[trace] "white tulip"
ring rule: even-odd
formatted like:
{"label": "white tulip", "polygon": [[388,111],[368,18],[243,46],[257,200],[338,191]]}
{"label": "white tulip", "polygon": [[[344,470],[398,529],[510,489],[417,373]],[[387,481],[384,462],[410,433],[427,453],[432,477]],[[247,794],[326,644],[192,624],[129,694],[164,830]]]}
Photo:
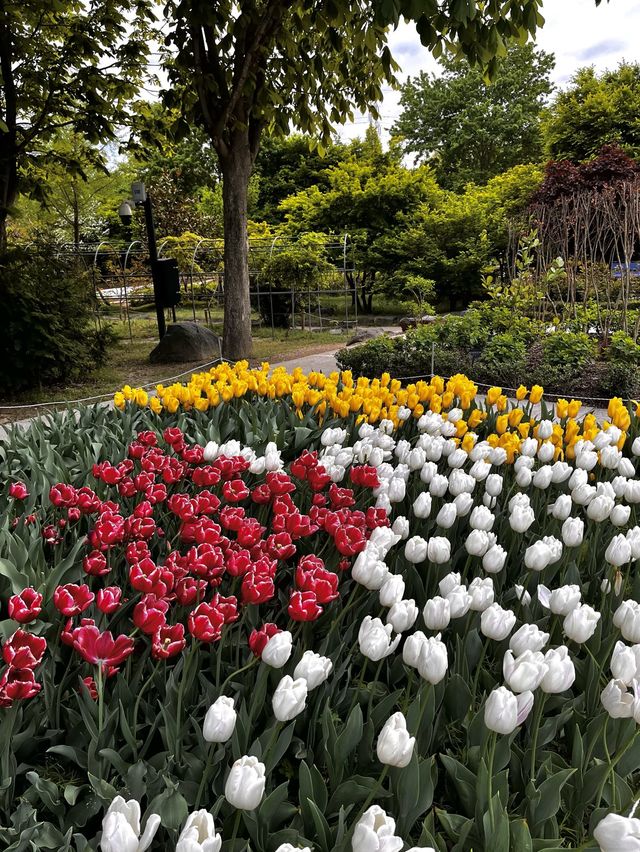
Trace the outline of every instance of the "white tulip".
{"label": "white tulip", "polygon": [[432,504],[432,498],[430,494],[426,492],[421,492],[413,503],[413,512],[414,516],[421,519],[428,518],[431,512]]}
{"label": "white tulip", "polygon": [[391,528],[394,533],[399,536],[401,540],[406,540],[408,537],[410,529],[410,525],[408,519],[403,516],[398,516],[394,521]]}
{"label": "white tulip", "polygon": [[467,492],[463,492],[455,497],[453,501],[457,512],[458,517],[465,517],[471,510],[474,504],[473,496]]}
{"label": "white tulip", "polygon": [[550,634],[543,632],[535,624],[523,624],[512,636],[508,647],[513,651],[514,655],[519,656],[527,650],[535,651],[541,651],[544,646],[549,642]]}
{"label": "white tulip", "polygon": [[254,756],[245,755],[234,762],[225,785],[225,797],[231,806],[239,810],[255,810],[262,800],[266,784],[265,765]]}
{"label": "white tulip", "polygon": [[612,675],[614,679],[622,681],[627,685],[631,685],[633,681],[640,677],[640,644],[636,644],[632,646],[628,646],[621,641],[617,641],[613,651],[610,666]]}
{"label": "white tulip", "polygon": [[557,520],[564,521],[570,516],[572,509],[572,500],[570,495],[561,495],[556,499],[555,503],[549,506],[549,511]]}
{"label": "white tulip", "polygon": [[209,708],[205,716],[203,727],[203,738],[208,742],[223,743],[228,741],[231,737],[235,728],[237,718],[237,714],[234,705],[234,699],[226,696],[220,696]]}
{"label": "white tulip", "polygon": [[425,561],[427,557],[427,541],[419,536],[414,536],[406,541],[404,554],[407,561],[413,564],[418,564]]}
{"label": "white tulip", "polygon": [[640,852],[640,819],[628,817],[610,813],[598,823],[594,831],[594,837],[600,848],[600,852]]}
{"label": "white tulip", "polygon": [[619,628],[624,638],[633,643],[640,643],[640,604],[633,600],[625,600],[619,605],[613,616],[613,622],[615,626]]}
{"label": "white tulip", "polygon": [[333,666],[332,662],[328,657],[322,656],[308,649],[303,655],[294,670],[293,676],[294,680],[303,679],[307,682],[307,690],[311,691],[326,681],[332,670]]}
{"label": "white tulip", "polygon": [[544,661],[548,668],[540,684],[542,691],[548,694],[558,694],[563,692],[570,688],[574,683],[576,674],[574,664],[565,645],[558,648],[547,651],[544,657]]}
{"label": "white tulip", "polygon": [[402,712],[395,712],[387,721],[383,727],[377,741],[376,751],[378,759],[381,763],[398,768],[405,768],[410,762],[413,754],[415,743],[415,738],[410,736],[407,730],[406,720]]}
{"label": "white tulip", "polygon": [[420,611],[412,598],[407,600],[402,600],[392,605],[387,614],[387,624],[390,624],[395,632],[402,633],[410,629],[414,625]]}
{"label": "white tulip", "polygon": [[273,668],[282,668],[286,663],[290,657],[292,652],[292,634],[286,630],[280,632],[269,638],[262,652],[261,657],[262,661]]}
{"label": "white tulip", "polygon": [[469,555],[481,557],[485,555],[492,543],[488,533],[480,529],[472,529],[465,541],[465,548]]}
{"label": "white tulip", "polygon": [[361,817],[355,827],[351,842],[352,852],[400,852],[403,848],[404,844],[403,840],[395,835],[395,822],[380,806],[372,805]]}
{"label": "white tulip", "polygon": [[440,594],[444,597],[446,597],[448,593],[461,584],[461,574],[452,572],[444,576],[439,582],[439,586]]}
{"label": "white tulip", "polygon": [[610,564],[616,567],[620,567],[631,561],[631,548],[629,543],[623,534],[618,534],[612,539],[607,548],[604,555],[605,560]]}
{"label": "white tulip", "polygon": [[451,590],[446,596],[450,604],[451,618],[459,618],[467,614],[471,606],[472,600],[471,595],[469,595],[465,586],[461,585]]}
{"label": "white tulip", "polygon": [[510,649],[505,652],[503,659],[503,674],[506,682],[513,692],[518,693],[533,691],[537,688],[548,671],[548,667],[544,660],[544,656],[541,652],[525,651],[516,657]]}
{"label": "white tulip", "polygon": [[502,641],[510,634],[516,622],[516,615],[510,610],[504,609],[497,603],[493,603],[487,609],[482,612],[480,622],[480,629],[484,636],[495,641]]}
{"label": "white tulip", "polygon": [[133,799],[125,801],[123,797],[118,795],[112,801],[102,821],[102,834],[100,845],[102,852],[144,852],[149,848],[160,825],[161,817],[156,814],[151,814],[148,819],[142,836],[140,836],[140,806],[137,800]]}
{"label": "white tulip", "polygon": [[450,602],[446,597],[436,596],[427,601],[423,610],[423,616],[426,627],[431,630],[435,630],[439,631],[444,629],[450,624],[451,613]]}
{"label": "white tulip", "polygon": [[582,544],[584,533],[584,521],[580,518],[569,517],[564,520],[561,532],[563,542],[568,547],[577,547]]}
{"label": "white tulip", "polygon": [[450,529],[455,522],[458,516],[457,509],[455,503],[444,503],[440,509],[436,517],[436,524],[443,529]]}
{"label": "white tulip", "polygon": [[588,605],[584,604],[580,604],[565,616],[563,623],[563,631],[568,638],[578,643],[584,643],[593,636],[601,616],[601,614]]}
{"label": "white tulip", "polygon": [[502,735],[509,735],[520,725],[525,721],[531,710],[534,698],[532,692],[524,692],[516,696],[507,687],[501,686],[493,690],[487,698],[484,711],[484,722],[488,729]]}
{"label": "white tulip", "polygon": [[435,536],[429,539],[427,546],[427,557],[429,561],[435,564],[443,564],[449,561],[451,556],[451,544],[450,540],[444,537]]}
{"label": "white tulip", "polygon": [[543,541],[538,541],[525,549],[524,561],[525,565],[528,569],[540,572],[544,570],[552,561],[552,554],[550,549]]}
{"label": "white tulip", "polygon": [[586,513],[589,518],[597,523],[601,523],[609,517],[614,507],[615,503],[611,497],[603,494],[598,494],[590,503],[587,508]]}
{"label": "white tulip", "polygon": [[492,574],[499,573],[503,568],[507,557],[507,553],[501,545],[495,544],[487,550],[482,559],[483,569],[488,573]]}
{"label": "white tulip", "polygon": [[621,527],[625,526],[629,522],[631,511],[631,505],[617,504],[612,510],[610,516],[610,521],[614,526]]}
{"label": "white tulip", "polygon": [[222,841],[220,834],[216,833],[213,816],[205,809],[201,809],[190,814],[179,836],[176,846],[175,852],[217,852],[221,849]]}
{"label": "white tulip", "polygon": [[389,575],[381,587],[379,593],[379,599],[381,606],[389,607],[403,599],[405,588],[405,583],[403,577],[399,573],[394,575]]}
{"label": "white tulip", "polygon": [[611,718],[629,718],[633,717],[635,700],[633,693],[628,692],[626,684],[623,681],[612,679],[603,690],[601,694],[601,703]]}
{"label": "white tulip", "polygon": [[308,685],[306,680],[302,677],[295,680],[290,676],[286,674],[280,681],[277,686],[272,699],[272,705],[274,714],[277,720],[283,722],[289,721],[293,719],[297,716],[305,709],[308,692]]}
{"label": "white tulip", "polygon": [[399,633],[392,641],[392,625],[384,625],[380,619],[366,616],[360,627],[358,637],[360,652],[370,660],[377,662],[394,652],[402,638]]}
{"label": "white tulip", "polygon": [[440,633],[434,637],[430,637],[427,641],[422,643],[417,666],[419,674],[423,679],[432,684],[438,684],[444,677],[448,669],[448,655],[446,646],[441,640]]}
{"label": "white tulip", "polygon": [[535,520],[535,511],[529,506],[527,507],[516,507],[511,513],[509,517],[509,523],[513,532],[522,533],[526,532]]}
{"label": "white tulip", "polygon": [[473,579],[468,588],[468,592],[472,599],[470,609],[481,613],[494,603],[494,588],[492,579],[490,577],[484,578],[477,577]]}

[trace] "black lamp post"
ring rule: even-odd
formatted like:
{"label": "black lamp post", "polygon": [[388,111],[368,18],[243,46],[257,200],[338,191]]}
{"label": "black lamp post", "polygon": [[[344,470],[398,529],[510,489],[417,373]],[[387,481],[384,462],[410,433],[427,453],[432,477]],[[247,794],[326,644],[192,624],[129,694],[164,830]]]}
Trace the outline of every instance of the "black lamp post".
{"label": "black lamp post", "polygon": [[132,182],[132,195],[134,203],[137,207],[142,206],[144,210],[152,277],[159,337],[163,338],[166,332],[166,323],[164,314],[158,263],[158,254],[151,198],[146,191],[145,184],[141,181]]}
{"label": "black lamp post", "polygon": [[131,229],[133,212],[129,200],[123,200],[119,207],[118,212],[121,221],[124,227],[126,241],[130,244],[132,240],[132,234]]}

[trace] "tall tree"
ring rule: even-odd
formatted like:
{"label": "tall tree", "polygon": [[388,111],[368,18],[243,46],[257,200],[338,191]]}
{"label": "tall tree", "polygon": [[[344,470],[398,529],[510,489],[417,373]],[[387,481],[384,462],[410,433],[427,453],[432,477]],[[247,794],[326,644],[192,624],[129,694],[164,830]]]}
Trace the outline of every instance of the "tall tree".
{"label": "tall tree", "polygon": [[545,115],[543,125],[547,153],[551,159],[578,162],[596,156],[603,146],[617,144],[632,157],[640,159],[640,64],[622,62],[618,68],[598,75],[593,67],[581,68],[572,79],[569,87],[559,93]]}
{"label": "tall tree", "polygon": [[[19,191],[26,188],[29,162],[52,156],[51,139],[60,128],[74,129],[78,139],[86,140],[85,162],[97,153],[97,145],[115,136],[114,127],[125,118],[127,104],[138,91],[141,79],[146,72],[148,33],[153,17],[154,0],[94,0],[90,4],[79,0],[0,0],[0,250],[6,243],[6,221]],[[79,174],[81,167],[76,145],[66,161],[69,171]],[[62,151],[53,151],[59,162]]]}
{"label": "tall tree", "polygon": [[527,44],[511,46],[500,64],[494,80],[487,82],[480,68],[464,66],[449,58],[442,60],[443,71],[441,75],[422,72],[403,86],[401,98],[402,114],[394,126],[393,133],[399,136],[406,151],[416,154],[419,161],[432,165],[442,186],[459,192],[468,181],[483,184],[491,178],[515,165],[540,161],[543,151],[540,116],[546,100],[552,90],[550,75],[555,60],[552,55]]}
{"label": "tall tree", "polygon": [[415,21],[422,43],[437,54],[447,49],[495,71],[495,60],[508,40],[523,39],[544,22],[539,12],[542,0],[493,0],[480,4],[464,0],[443,4],[430,0],[330,0],[218,0],[168,0],[166,9],[169,31],[166,39],[173,52],[170,74],[173,88],[167,99],[170,104],[180,101],[187,121],[194,118],[206,128],[219,158],[223,179],[225,251],[225,312],[223,351],[228,358],[246,357],[251,351],[251,337],[247,234],[247,188],[264,129],[286,134],[292,126],[328,142],[335,125],[351,117],[354,109],[369,110],[381,99],[382,82],[393,82],[396,67],[386,43],[388,26],[397,25],[401,16]]}

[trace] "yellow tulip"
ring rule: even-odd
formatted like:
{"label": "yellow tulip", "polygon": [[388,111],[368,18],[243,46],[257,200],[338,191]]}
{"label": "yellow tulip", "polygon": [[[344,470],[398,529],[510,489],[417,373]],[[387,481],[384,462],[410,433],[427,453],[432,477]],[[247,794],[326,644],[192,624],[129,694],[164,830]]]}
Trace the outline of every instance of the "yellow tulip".
{"label": "yellow tulip", "polygon": [[529,391],[525,386],[521,384],[516,391],[516,400],[521,401],[525,399]]}
{"label": "yellow tulip", "polygon": [[534,385],[531,390],[529,397],[531,403],[535,404],[539,403],[542,397],[544,390],[540,385]]}

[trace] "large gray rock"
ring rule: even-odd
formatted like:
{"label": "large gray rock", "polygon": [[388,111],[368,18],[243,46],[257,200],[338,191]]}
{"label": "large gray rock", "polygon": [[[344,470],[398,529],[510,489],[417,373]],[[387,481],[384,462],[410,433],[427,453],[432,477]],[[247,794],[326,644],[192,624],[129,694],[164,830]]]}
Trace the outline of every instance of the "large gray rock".
{"label": "large gray rock", "polygon": [[204,362],[220,357],[220,338],[205,326],[191,322],[182,322],[169,325],[165,335],[150,354],[149,359],[152,363],[167,363],[200,361]]}
{"label": "large gray rock", "polygon": [[378,337],[384,335],[384,329],[376,328],[358,328],[347,342],[347,346],[358,344]]}

